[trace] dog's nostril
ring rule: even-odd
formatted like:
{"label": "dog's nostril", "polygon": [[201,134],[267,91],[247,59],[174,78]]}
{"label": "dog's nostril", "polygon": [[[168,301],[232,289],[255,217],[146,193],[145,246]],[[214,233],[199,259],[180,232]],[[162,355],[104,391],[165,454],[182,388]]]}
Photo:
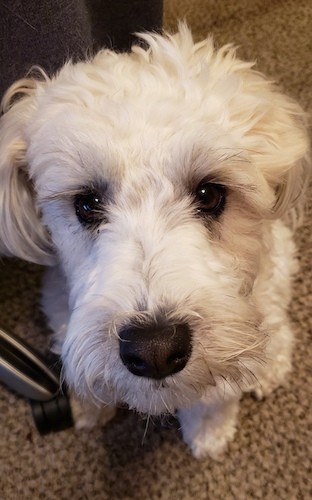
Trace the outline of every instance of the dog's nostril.
{"label": "dog's nostril", "polygon": [[130,355],[124,355],[122,359],[123,361],[131,372],[135,374],[140,375],[146,368],[146,364],[143,359],[139,358],[138,356]]}
{"label": "dog's nostril", "polygon": [[164,378],[180,371],[185,367],[191,354],[192,348],[190,327],[186,324],[161,327],[157,325],[149,325],[145,328],[141,327],[126,327],[121,330],[120,334],[120,356],[123,362],[130,372],[138,376],[159,379]]}
{"label": "dog's nostril", "polygon": [[178,364],[183,363],[186,357],[186,355],[184,352],[180,351],[179,352],[175,352],[168,357],[167,362],[169,364]]}

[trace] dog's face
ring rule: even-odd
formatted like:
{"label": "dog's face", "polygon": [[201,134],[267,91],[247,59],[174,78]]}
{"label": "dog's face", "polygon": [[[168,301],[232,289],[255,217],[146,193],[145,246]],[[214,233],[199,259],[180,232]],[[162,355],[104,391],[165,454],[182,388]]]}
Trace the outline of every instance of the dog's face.
{"label": "dog's face", "polygon": [[66,278],[69,294],[70,321],[63,348],[63,359],[67,381],[79,395],[107,403],[122,402],[143,412],[158,413],[183,406],[198,398],[221,380],[243,384],[251,375],[253,362],[262,358],[267,332],[252,293],[264,257],[263,248],[270,246],[269,220],[282,214],[297,198],[302,186],[307,142],[298,107],[278,93],[246,64],[236,60],[232,49],[214,52],[211,40],[195,46],[187,29],[182,27],[173,39],[145,35],[151,47],[149,52],[137,48],[129,55],[117,55],[107,51],[99,54],[92,62],[68,65],[51,81],[34,84],[27,97],[13,105],[3,118],[3,128],[8,132],[0,147],[5,151],[0,173],[6,184],[16,185],[21,194],[9,199],[10,186],[0,199],[16,210],[7,224],[0,248],[3,252],[46,263],[58,259]]}

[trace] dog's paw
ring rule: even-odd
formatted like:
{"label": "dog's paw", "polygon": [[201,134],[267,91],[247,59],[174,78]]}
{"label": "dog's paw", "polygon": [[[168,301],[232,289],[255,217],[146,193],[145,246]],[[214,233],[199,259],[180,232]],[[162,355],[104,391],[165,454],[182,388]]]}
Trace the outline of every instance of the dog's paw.
{"label": "dog's paw", "polygon": [[251,389],[251,393],[256,399],[260,401],[269,396],[277,389],[281,386],[286,385],[288,376],[291,370],[291,362],[289,358],[285,356],[277,356],[275,361],[265,373],[258,376],[259,382],[256,386]]}
{"label": "dog's paw", "polygon": [[263,380],[259,386],[255,387],[251,392],[252,396],[254,396],[256,400],[261,401],[272,394],[276,389],[282,385],[284,385],[279,381],[277,382],[273,380]]}
{"label": "dog's paw", "polygon": [[201,402],[193,407],[179,411],[179,419],[181,423],[181,428],[184,440],[191,449],[194,456],[199,459],[210,457],[218,461],[222,460],[224,454],[227,448],[228,443],[234,439],[236,429],[236,425],[239,401],[234,400],[206,404]]}
{"label": "dog's paw", "polygon": [[184,438],[191,450],[194,457],[198,459],[204,459],[209,457],[217,461],[222,461],[223,459],[229,443],[234,439],[236,429],[235,425],[231,422],[226,423],[226,425],[222,425],[219,427],[211,426],[211,422],[204,420],[201,425],[196,434],[188,437],[185,432]]}
{"label": "dog's paw", "polygon": [[90,404],[83,404],[75,398],[71,398],[71,407],[74,421],[75,429],[80,431],[83,430],[89,430],[93,428],[98,425],[103,426],[107,424],[116,414],[116,406],[108,405],[100,408],[94,405]]}

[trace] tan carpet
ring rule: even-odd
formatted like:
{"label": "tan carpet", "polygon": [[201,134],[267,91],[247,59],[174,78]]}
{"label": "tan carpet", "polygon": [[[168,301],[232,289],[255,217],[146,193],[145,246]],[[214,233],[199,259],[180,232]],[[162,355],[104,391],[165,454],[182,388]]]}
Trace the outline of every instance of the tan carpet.
{"label": "tan carpet", "polygon": [[[222,464],[207,460],[200,462],[194,460],[180,438],[178,431],[150,425],[142,445],[145,423],[134,414],[123,412],[104,429],[97,429],[88,434],[79,434],[72,430],[42,438],[34,431],[28,403],[0,386],[0,498],[6,500],[35,499],[88,499],[193,500],[264,499],[308,500],[312,498],[311,472],[312,445],[311,364],[312,356],[311,333],[312,278],[311,219],[312,208],[311,203],[305,226],[297,233],[301,256],[301,271],[294,285],[294,298],[291,310],[291,316],[298,339],[294,362],[294,369],[287,388],[278,390],[269,400],[259,403],[246,396],[241,406],[239,431]],[[311,112],[312,104],[312,0],[166,0],[165,5],[165,26],[174,30],[177,18],[187,18],[197,38],[212,30],[219,45],[231,41],[242,47],[240,53],[246,57],[257,60],[259,69],[268,73],[277,80]],[[43,321],[37,306],[41,270],[25,263],[4,261],[0,272],[0,315],[2,324],[6,324],[14,331],[42,347],[45,343]]]}

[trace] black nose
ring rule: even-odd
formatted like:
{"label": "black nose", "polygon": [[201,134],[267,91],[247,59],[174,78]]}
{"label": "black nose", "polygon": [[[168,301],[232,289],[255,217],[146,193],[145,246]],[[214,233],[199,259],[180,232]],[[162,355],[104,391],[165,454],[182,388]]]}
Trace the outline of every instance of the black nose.
{"label": "black nose", "polygon": [[129,326],[125,327],[119,332],[120,340],[120,356],[124,364],[131,373],[138,376],[146,377],[156,379],[161,379],[180,371],[185,367],[192,351],[191,334],[190,327],[185,323],[181,324],[169,326],[149,325],[145,327],[141,326]]}

